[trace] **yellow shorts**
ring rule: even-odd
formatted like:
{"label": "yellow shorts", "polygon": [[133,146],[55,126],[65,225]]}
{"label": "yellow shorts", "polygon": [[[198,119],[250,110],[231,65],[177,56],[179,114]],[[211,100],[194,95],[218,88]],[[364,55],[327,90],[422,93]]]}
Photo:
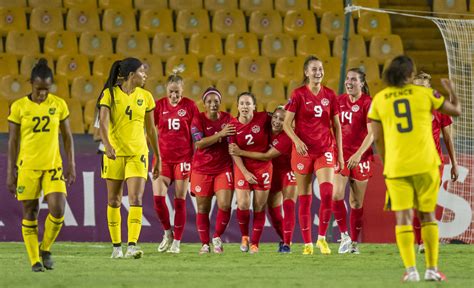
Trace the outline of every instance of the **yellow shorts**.
{"label": "yellow shorts", "polygon": [[18,201],[28,200],[32,200],[39,199],[41,194],[42,189],[44,196],[54,192],[67,193],[66,186],[64,179],[62,167],[57,167],[59,168],[49,170],[45,170],[19,169],[18,174],[16,194]]}
{"label": "yellow shorts", "polygon": [[425,173],[411,176],[397,178],[385,179],[387,188],[385,206],[385,210],[398,211],[416,208],[420,212],[433,212],[436,207],[437,200],[440,183],[440,178],[439,169],[437,168]]}
{"label": "yellow shorts", "polygon": [[148,171],[147,167],[148,163],[148,159],[147,155],[122,156],[118,156],[115,160],[109,159],[104,153],[102,160],[102,166],[101,177],[105,179],[124,180],[133,177],[139,177],[147,179],[148,175]]}

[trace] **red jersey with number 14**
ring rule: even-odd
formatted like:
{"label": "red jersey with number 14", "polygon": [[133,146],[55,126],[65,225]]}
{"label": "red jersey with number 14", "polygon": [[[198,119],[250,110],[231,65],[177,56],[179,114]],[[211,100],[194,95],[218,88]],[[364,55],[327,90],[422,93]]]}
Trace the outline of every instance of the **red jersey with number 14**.
{"label": "red jersey with number 14", "polygon": [[277,171],[286,172],[291,171],[291,160],[292,142],[291,140],[284,131],[283,131],[278,134],[271,134],[271,146],[277,150],[282,154],[274,159],[272,159],[273,169],[275,175],[279,172]]}
{"label": "red jersey with number 14", "polygon": [[434,109],[432,118],[433,118],[432,124],[433,136],[435,142],[436,148],[439,154],[441,159],[443,160],[443,155],[440,143],[440,135],[441,129],[448,126],[452,124],[452,118],[447,115],[443,114],[440,112]]}
{"label": "red jersey with number 14", "polygon": [[170,104],[168,98],[162,98],[156,101],[156,107],[154,111],[155,124],[158,130],[158,139],[160,154],[162,161],[166,163],[172,163],[191,162],[193,151],[193,143],[191,137],[191,124],[193,117],[199,113],[198,109],[194,102],[190,99],[183,97],[178,104],[174,107]]}

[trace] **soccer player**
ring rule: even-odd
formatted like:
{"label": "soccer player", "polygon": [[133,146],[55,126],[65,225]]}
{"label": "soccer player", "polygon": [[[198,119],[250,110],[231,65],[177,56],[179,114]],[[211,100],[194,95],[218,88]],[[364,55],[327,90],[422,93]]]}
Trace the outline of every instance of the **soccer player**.
{"label": "soccer player", "polygon": [[228,124],[232,118],[230,114],[219,110],[222,100],[222,95],[216,88],[208,88],[203,94],[202,99],[206,108],[206,112],[199,113],[194,117],[191,128],[192,134],[196,149],[194,155],[192,164],[191,185],[191,192],[196,196],[198,212],[196,216],[196,223],[202,246],[199,253],[202,254],[210,253],[209,226],[210,228],[209,215],[213,196],[216,195],[218,209],[214,235],[212,239],[213,251],[218,254],[223,252],[223,244],[220,237],[224,233],[230,218],[230,212],[233,190],[232,159],[228,152],[227,136],[235,135],[235,127]]}
{"label": "soccer player", "polygon": [[[51,254],[51,247],[58,235],[63,225],[66,199],[66,185],[70,185],[74,182],[76,177],[73,140],[68,119],[69,111],[65,101],[49,92],[53,81],[53,74],[47,63],[47,59],[41,58],[33,68],[31,74],[32,93],[15,101],[11,106],[8,118],[9,124],[9,132],[7,178],[6,182],[9,190],[23,205],[22,233],[26,248],[33,272],[42,272],[46,269],[53,269],[54,263]],[[49,213],[45,221],[43,241],[38,246],[38,219],[39,201],[41,189],[48,204]],[[68,161],[67,171],[63,171],[58,137],[60,131]]]}
{"label": "soccer player", "polygon": [[[453,182],[457,180],[458,176],[458,170],[456,156],[450,130],[450,126],[452,123],[452,119],[448,116],[443,114],[434,109],[433,114],[432,129],[436,147],[441,159],[440,172],[440,180],[443,176],[444,165],[443,161],[444,157],[442,151],[440,143],[440,132],[442,132],[444,141],[452,164],[451,173],[451,179]],[[415,236],[415,240],[418,245],[418,253],[424,253],[424,246],[421,235],[421,224],[415,212],[413,222]],[[431,88],[431,76],[421,70],[420,73],[415,76],[413,84]],[[442,212],[442,209],[436,209],[436,212]]]}
{"label": "soccer player", "polygon": [[[269,159],[265,161],[261,161],[233,155],[234,167],[234,183],[237,199],[237,217],[242,237],[240,249],[243,252],[249,252],[249,244],[250,192],[254,190],[253,201],[253,228],[250,249],[250,253],[258,253],[259,249],[259,242],[265,223],[265,209],[272,179],[272,163]],[[236,136],[230,136],[229,143],[235,143],[244,150],[256,152],[267,152],[271,130],[271,117],[265,112],[255,112],[256,106],[256,98],[251,92],[244,92],[239,94],[237,99],[238,107],[238,116],[231,120],[230,124],[236,128]]]}
{"label": "soccer player", "polygon": [[384,74],[384,80],[389,85],[374,97],[368,116],[372,121],[371,125],[377,150],[384,164],[384,173],[387,190],[385,208],[396,212],[396,240],[406,271],[403,277],[404,282],[416,282],[420,280],[415,261],[414,236],[412,223],[413,213],[415,208],[421,221],[422,236],[425,246],[426,269],[424,279],[430,281],[441,281],[445,279],[444,275],[438,271],[438,226],[434,215],[439,187],[440,178],[439,171],[440,159],[436,149],[432,134],[432,110],[436,109],[448,115],[457,116],[461,114],[461,106],[448,79],[442,79],[441,83],[449,94],[451,101],[446,99],[435,90],[411,84],[415,74],[415,67],[413,62],[408,56],[399,56],[394,58]]}
{"label": "soccer player", "polygon": [[[161,159],[160,177],[153,181],[154,207],[158,217],[163,226],[164,234],[163,239],[159,245],[158,250],[160,252],[180,253],[180,243],[184,229],[186,220],[186,197],[193,153],[193,143],[191,135],[191,125],[193,117],[199,113],[198,109],[193,100],[183,97],[183,81],[182,77],[178,75],[179,71],[175,70],[174,74],[168,77],[167,82],[167,96],[156,101],[156,107],[154,115],[159,137],[158,136]],[[169,186],[174,182],[175,186],[175,190],[174,207],[175,211],[174,226],[174,234],[171,229],[169,212],[166,202],[166,197]]]}
{"label": "soccer player", "polygon": [[[367,83],[365,79],[365,73],[358,68],[352,68],[347,71],[345,83],[346,93],[339,96],[340,115],[343,143],[343,149],[345,165],[344,169],[334,176],[334,191],[332,205],[332,210],[341,233],[341,241],[338,252],[342,254],[350,252],[355,254],[359,254],[357,243],[360,231],[362,227],[363,202],[368,180],[373,175],[371,170],[373,154],[371,147],[370,147],[373,142],[373,135],[370,128],[370,123],[367,119],[367,115],[371,102]],[[346,186],[349,181],[350,187],[350,204],[351,208],[350,217],[351,236],[349,237],[347,230],[347,221],[346,217],[347,213],[344,201],[344,197]]]}
{"label": "soccer player", "polygon": [[[230,144],[229,151],[231,155],[240,156],[262,161],[272,160],[273,170],[272,181],[267,203],[271,221],[274,228],[282,241],[279,247],[279,252],[286,253],[290,253],[290,246],[293,234],[295,223],[295,205],[297,197],[296,190],[296,182],[294,173],[291,168],[291,157],[292,143],[290,139],[283,130],[283,123],[285,115],[285,111],[283,106],[279,106],[272,114],[271,127],[272,125],[271,146],[265,153],[242,150],[235,144]],[[285,217],[283,218],[281,212],[283,198],[283,208]]]}
{"label": "soccer player", "polygon": [[[338,164],[338,170],[344,168],[341,133],[341,128],[339,118],[339,104],[335,92],[321,84],[324,74],[323,62],[316,57],[310,56],[305,59],[303,70],[304,74],[303,85],[293,91],[286,107],[286,112],[283,128],[294,144],[291,158],[292,168],[295,173],[299,200],[299,221],[304,243],[303,255],[313,254],[313,248],[311,230],[312,223],[311,214],[312,192],[312,176],[314,171],[319,183],[321,202],[319,212],[319,231],[318,240],[316,244],[322,254],[331,254],[325,237],[331,214],[331,203],[335,168]],[[294,120],[295,129],[291,128]],[[338,147],[335,152],[333,146]]]}
{"label": "soccer player", "polygon": [[[154,154],[158,156],[157,138],[152,111],[155,107],[154,100],[150,92],[141,88],[145,83],[147,76],[143,64],[137,58],[126,58],[113,63],[106,83],[99,100],[100,114],[100,135],[105,148],[105,153],[103,157],[102,178],[106,179],[108,198],[107,216],[109,232],[113,246],[113,251],[111,257],[115,259],[124,257],[121,245],[121,218],[120,209],[122,201],[123,183],[126,182],[130,207],[127,223],[128,227],[128,246],[124,258],[141,258],[144,252],[136,246],[138,241],[142,224],[142,199],[148,174],[148,150],[147,141],[144,131],[145,130]],[[153,168],[153,178],[158,177],[159,169],[159,161]]]}

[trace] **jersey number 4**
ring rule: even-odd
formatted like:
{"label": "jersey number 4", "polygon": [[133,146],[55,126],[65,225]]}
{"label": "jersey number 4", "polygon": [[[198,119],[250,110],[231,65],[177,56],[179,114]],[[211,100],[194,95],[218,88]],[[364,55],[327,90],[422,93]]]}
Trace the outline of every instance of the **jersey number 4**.
{"label": "jersey number 4", "polygon": [[397,123],[397,129],[400,133],[404,133],[409,132],[413,130],[412,116],[411,113],[410,104],[408,100],[406,99],[399,99],[393,102],[395,115],[398,118],[403,118],[407,119],[405,120],[407,124],[408,125],[404,126],[400,123]]}

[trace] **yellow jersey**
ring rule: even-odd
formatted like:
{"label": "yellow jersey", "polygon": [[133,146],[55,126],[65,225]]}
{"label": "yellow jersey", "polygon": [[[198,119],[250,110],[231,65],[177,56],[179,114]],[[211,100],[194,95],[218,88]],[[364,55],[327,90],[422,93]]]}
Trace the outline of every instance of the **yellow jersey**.
{"label": "yellow jersey", "polygon": [[409,84],[401,88],[395,87],[387,87],[375,95],[370,109],[368,114],[368,118],[382,123],[384,136],[385,150],[384,175],[388,178],[392,178],[409,176],[424,173],[434,169],[441,164],[439,156],[436,149],[432,133],[432,111],[439,108],[443,105],[445,98],[433,89]]}
{"label": "yellow jersey", "polygon": [[8,121],[20,125],[20,148],[17,160],[17,166],[22,169],[45,170],[54,169],[62,165],[59,144],[59,132],[60,122],[65,120],[69,115],[69,111],[66,102],[59,97],[49,93],[47,97],[43,102],[39,104],[31,100],[30,96],[23,97],[15,101],[11,106]]}
{"label": "yellow jersey", "polygon": [[128,156],[148,154],[148,148],[144,130],[145,113],[152,111],[155,107],[155,103],[151,93],[144,89],[136,87],[132,94],[128,95],[122,91],[120,87],[114,86],[114,104],[112,101],[109,89],[105,89],[99,103],[100,106],[104,106],[110,108],[110,119],[108,133],[110,143],[115,150],[117,156]]}

